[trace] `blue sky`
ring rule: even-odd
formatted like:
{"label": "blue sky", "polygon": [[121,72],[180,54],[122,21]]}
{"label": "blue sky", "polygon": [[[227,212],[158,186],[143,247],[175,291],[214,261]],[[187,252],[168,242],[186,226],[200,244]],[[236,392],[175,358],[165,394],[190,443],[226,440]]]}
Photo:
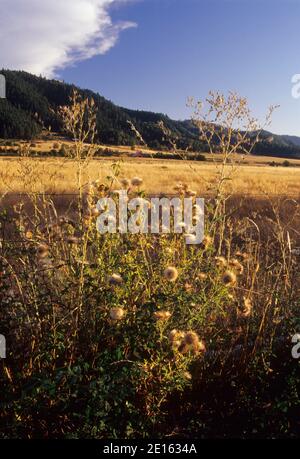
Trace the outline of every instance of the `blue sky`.
{"label": "blue sky", "polygon": [[[62,79],[96,91],[117,104],[128,107],[163,112],[174,118],[181,119],[189,117],[190,113],[186,106],[187,96],[203,98],[210,89],[226,91],[235,90],[248,98],[254,114],[262,117],[270,104],[281,104],[280,109],[274,115],[271,129],[275,132],[300,135],[300,99],[293,99],[291,94],[293,74],[300,73],[300,39],[299,34],[300,0],[54,0],[47,2],[32,0],[1,0],[7,4],[0,22],[0,40],[9,43],[1,48],[0,55],[4,67],[20,68],[49,76],[54,74]],[[20,11],[18,27],[26,27],[21,35],[7,25],[17,24],[16,11]],[[34,4],[35,9],[19,9],[26,4]],[[14,16],[14,21],[9,20],[9,12]],[[30,13],[28,22],[25,16]],[[35,19],[33,11],[37,11]]]}

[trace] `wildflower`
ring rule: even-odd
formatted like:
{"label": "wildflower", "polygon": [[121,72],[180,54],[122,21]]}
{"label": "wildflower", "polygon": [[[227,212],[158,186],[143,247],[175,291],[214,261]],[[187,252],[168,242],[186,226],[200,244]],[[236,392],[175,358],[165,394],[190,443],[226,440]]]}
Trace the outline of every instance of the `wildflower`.
{"label": "wildflower", "polygon": [[194,350],[195,353],[204,352],[206,352],[206,348],[205,344],[202,340],[198,340],[200,341],[198,342],[196,348]]}
{"label": "wildflower", "polygon": [[30,231],[26,231],[25,236],[26,238],[30,240],[33,239],[33,233]]}
{"label": "wildflower", "polygon": [[125,187],[123,188],[128,188],[130,185],[130,180],[126,178],[124,178],[121,180],[121,184]]}
{"label": "wildflower", "polygon": [[225,258],[222,256],[217,256],[216,258],[215,256],[216,263],[217,261],[217,266],[221,267],[225,267],[227,266],[227,262]]}
{"label": "wildflower", "polygon": [[229,266],[230,266],[239,274],[243,274],[244,268],[242,264],[236,259],[233,259],[229,261]]}
{"label": "wildflower", "polygon": [[143,182],[143,180],[142,179],[138,177],[133,177],[135,178],[132,178],[131,182],[132,186],[136,186],[139,187]]}
{"label": "wildflower", "polygon": [[177,330],[175,329],[174,329],[170,332],[169,336],[169,340],[171,345],[173,349],[177,349],[179,348],[181,344],[183,339],[184,339],[185,333]]}
{"label": "wildflower", "polygon": [[234,286],[236,284],[237,278],[234,272],[230,271],[226,271],[223,276],[222,279],[223,283],[227,286]]}
{"label": "wildflower", "polygon": [[169,337],[170,341],[173,341],[178,333],[179,332],[175,329],[174,329],[169,333]]}
{"label": "wildflower", "polygon": [[190,331],[185,334],[185,338],[184,339],[185,343],[192,346],[196,345],[199,341],[199,339],[198,335],[194,332]]}
{"label": "wildflower", "polygon": [[41,245],[38,245],[37,249],[37,253],[40,259],[41,258],[46,258],[48,256],[49,250],[48,246],[44,244],[39,244]]}
{"label": "wildflower", "polygon": [[116,273],[112,274],[109,278],[109,283],[113,285],[118,285],[122,283],[123,281],[122,277],[118,274],[114,274]]}
{"label": "wildflower", "polygon": [[202,272],[198,274],[198,279],[202,281],[202,280],[206,280],[208,276],[207,275],[207,274]]}
{"label": "wildflower", "polygon": [[178,276],[178,272],[176,268],[169,266],[171,267],[167,267],[164,272],[164,276],[167,280],[171,282],[175,282],[177,280]]}
{"label": "wildflower", "polygon": [[100,213],[98,209],[96,208],[98,207],[93,207],[90,211],[91,215],[95,217],[99,216]]}
{"label": "wildflower", "polygon": [[153,313],[155,314],[154,315],[155,319],[162,321],[167,320],[171,317],[171,313],[168,311],[157,311]]}
{"label": "wildflower", "polygon": [[110,310],[110,317],[113,321],[117,321],[122,319],[124,317],[125,313],[124,309],[119,307],[115,307]]}
{"label": "wildflower", "polygon": [[245,297],[243,299],[244,305],[243,303],[243,307],[240,313],[241,316],[244,317],[249,317],[251,313],[252,309],[252,303],[250,299]]}
{"label": "wildflower", "polygon": [[192,331],[185,333],[183,340],[178,349],[179,353],[185,354],[189,352],[196,354],[200,352],[205,352],[206,350],[205,344],[201,341],[196,333]]}

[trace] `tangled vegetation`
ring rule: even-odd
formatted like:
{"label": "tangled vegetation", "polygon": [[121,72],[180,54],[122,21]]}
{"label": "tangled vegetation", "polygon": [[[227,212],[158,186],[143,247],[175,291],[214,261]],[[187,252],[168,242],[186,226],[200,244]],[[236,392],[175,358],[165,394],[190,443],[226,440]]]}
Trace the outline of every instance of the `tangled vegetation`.
{"label": "tangled vegetation", "polygon": [[[299,205],[293,201],[270,201],[262,214],[254,213],[243,216],[238,204],[223,192],[226,181],[225,169],[234,151],[234,143],[226,138],[229,129],[220,134],[225,157],[213,189],[217,191],[207,202],[205,236],[201,245],[186,245],[184,234],[100,234],[95,227],[99,211],[96,204],[100,197],[116,197],[115,190],[122,186],[131,197],[146,197],[141,177],[123,177],[121,165],[116,163],[106,181],[83,182],[84,172],[95,151],[92,140],[95,130],[95,108],[92,101],[83,101],[74,93],[71,106],[60,110],[65,128],[73,133],[76,146],[70,153],[78,165],[75,179],[78,193],[70,203],[69,211],[61,216],[51,196],[29,192],[15,203],[13,212],[3,209],[1,215],[2,245],[0,255],[1,332],[7,338],[7,358],[1,361],[1,438],[126,438],[170,436],[207,438],[216,437],[296,436],[299,425],[299,362],[291,358],[291,337],[299,326],[299,268],[292,249],[297,242],[296,226],[299,222]],[[237,118],[248,114],[245,100],[235,96],[228,101],[218,94],[209,98],[211,114],[217,108],[234,127]],[[198,194],[186,183],[177,183],[174,191],[182,198]],[[34,170],[24,167],[24,182],[35,180]],[[237,164],[232,164],[231,174],[235,172]],[[91,143],[89,147],[84,146],[87,138]]]}

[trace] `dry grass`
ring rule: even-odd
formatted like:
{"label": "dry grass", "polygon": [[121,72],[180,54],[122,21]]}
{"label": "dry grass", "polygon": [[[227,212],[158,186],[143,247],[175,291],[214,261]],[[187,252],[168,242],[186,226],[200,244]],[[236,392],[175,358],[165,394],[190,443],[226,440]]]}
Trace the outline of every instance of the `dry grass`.
{"label": "dry grass", "polygon": [[[173,193],[174,183],[181,181],[189,182],[191,188],[199,194],[207,194],[217,174],[218,164],[208,163],[185,162],[178,160],[160,160],[140,158],[123,158],[122,163],[122,176],[143,176],[146,193]],[[25,192],[26,184],[24,180],[24,169],[29,179],[31,190],[39,192],[46,191],[56,193],[71,193],[75,191],[73,186],[76,167],[74,160],[58,158],[33,159],[3,158],[0,162],[0,192]],[[295,197],[299,196],[300,167],[277,167],[243,164],[232,180],[227,181],[227,191],[250,196],[257,195],[286,195]],[[84,182],[97,179],[104,180],[111,172],[111,166],[115,160],[100,158],[91,161],[84,175]]]}

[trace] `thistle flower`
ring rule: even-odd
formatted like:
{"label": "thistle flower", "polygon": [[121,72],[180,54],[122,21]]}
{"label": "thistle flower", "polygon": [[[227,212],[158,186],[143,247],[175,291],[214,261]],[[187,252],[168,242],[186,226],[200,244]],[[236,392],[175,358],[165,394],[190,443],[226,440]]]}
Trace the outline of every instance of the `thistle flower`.
{"label": "thistle flower", "polygon": [[33,234],[29,229],[27,232],[26,230],[25,237],[25,238],[30,240],[33,239]]}
{"label": "thistle flower", "polygon": [[244,268],[242,264],[236,259],[231,259],[228,264],[239,274],[243,274]]}
{"label": "thistle flower", "polygon": [[197,334],[195,332],[191,331],[186,333],[184,339],[185,343],[189,345],[194,346],[199,343],[199,338]]}
{"label": "thistle flower", "polygon": [[215,258],[217,266],[221,267],[225,267],[227,266],[227,262],[225,258],[222,256],[219,256],[215,257]]}
{"label": "thistle flower", "polygon": [[226,271],[223,276],[222,279],[222,280],[226,287],[227,286],[234,286],[236,284],[237,278],[235,273],[231,271]]}
{"label": "thistle flower", "polygon": [[194,350],[193,348],[194,353],[205,352],[206,352],[206,348],[205,343],[201,340],[200,339],[196,346]]}
{"label": "thistle flower", "polygon": [[109,315],[110,313],[110,318],[114,321],[118,321],[122,319],[124,317],[125,313],[124,309],[119,307],[115,307],[111,309]]}
{"label": "thistle flower", "polygon": [[112,274],[109,278],[109,283],[112,285],[120,285],[123,281],[122,277],[118,274],[114,274],[116,273]]}
{"label": "thistle flower", "polygon": [[126,178],[124,178],[121,180],[121,184],[125,187],[123,188],[128,188],[130,185],[130,180]]}
{"label": "thistle flower", "polygon": [[183,339],[184,339],[185,333],[177,330],[175,329],[174,329],[170,332],[169,337],[169,339],[170,343],[174,350],[179,348],[181,344]]}
{"label": "thistle flower", "polygon": [[188,352],[192,352],[192,353],[196,354],[200,352],[205,352],[206,348],[204,342],[200,340],[197,334],[198,333],[192,332],[194,331],[190,331],[186,333],[185,334],[183,340],[181,344],[177,350],[183,354],[184,354]]}
{"label": "thistle flower", "polygon": [[142,186],[140,185],[144,182],[143,181],[142,179],[138,177],[134,177],[133,179],[132,177],[131,184],[133,186],[138,186],[136,187]]}
{"label": "thistle flower", "polygon": [[100,212],[97,207],[93,207],[92,209],[91,207],[90,214],[95,217],[96,217],[100,215]]}
{"label": "thistle flower", "polygon": [[172,341],[173,341],[178,333],[177,329],[173,329],[169,334],[169,340]]}
{"label": "thistle flower", "polygon": [[40,259],[41,258],[46,258],[48,256],[49,250],[48,246],[44,244],[39,244],[37,248],[37,253]]}
{"label": "thistle flower", "polygon": [[178,276],[178,272],[176,268],[171,266],[169,267],[167,267],[164,272],[164,276],[167,280],[171,282],[175,282],[177,280]]}
{"label": "thistle flower", "polygon": [[251,313],[252,309],[252,303],[250,299],[246,297],[244,297],[243,300],[244,303],[240,315],[244,317],[249,317]]}
{"label": "thistle flower", "polygon": [[160,321],[168,320],[171,316],[171,313],[168,311],[158,311],[154,312],[154,316],[155,318],[156,319]]}
{"label": "thistle flower", "polygon": [[181,341],[180,342],[180,343],[178,347],[178,352],[182,353],[180,354],[185,354],[189,352],[190,350],[190,346],[186,343],[183,341],[185,340]]}

